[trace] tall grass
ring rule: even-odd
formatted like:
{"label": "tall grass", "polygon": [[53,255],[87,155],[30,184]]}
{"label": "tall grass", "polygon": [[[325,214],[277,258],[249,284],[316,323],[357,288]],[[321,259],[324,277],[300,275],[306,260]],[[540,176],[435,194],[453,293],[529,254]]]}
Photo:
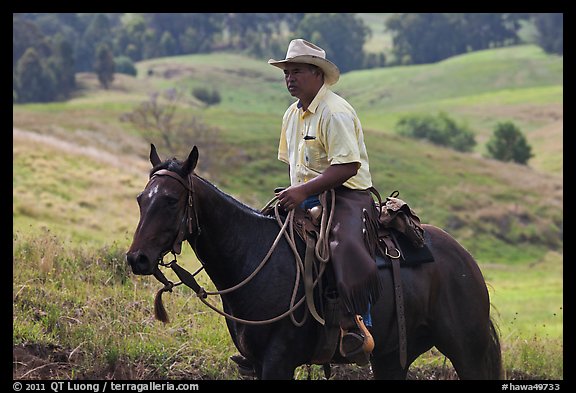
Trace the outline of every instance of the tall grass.
{"label": "tall grass", "polygon": [[[48,231],[34,237],[15,232],[13,260],[13,344],[23,346],[33,344],[63,348],[67,356],[67,374],[60,377],[100,378],[115,369],[131,372],[129,377],[135,379],[166,378],[239,379],[235,365],[227,359],[235,350],[222,317],[202,304],[188,288],[180,287],[164,295],[164,302],[171,320],[166,326],[153,318],[153,301],[155,292],[163,286],[151,277],[132,276],[124,259],[125,248],[115,244],[99,248],[75,246]],[[483,268],[492,288],[505,288],[492,294],[493,311],[500,330],[505,370],[509,377],[519,373],[545,379],[563,379],[562,335],[562,288],[558,268],[550,269],[550,265],[539,265],[528,271],[502,271],[502,267]],[[415,368],[441,367],[447,361],[439,352],[432,350],[413,363]],[[550,282],[546,298],[536,294],[530,288],[536,280]],[[180,263],[193,270],[198,264],[189,251],[184,253]],[[211,289],[212,284],[206,276],[200,276],[200,284]],[[516,303],[518,297],[531,299],[530,306]],[[297,378],[308,378],[304,367],[297,372]],[[506,290],[515,283],[524,289]],[[354,366],[345,372],[354,373]],[[15,376],[21,375],[15,366]]]}
{"label": "tall grass", "polygon": [[70,365],[69,376],[102,377],[102,370],[118,367],[137,369],[140,364],[145,365],[147,370],[141,378],[162,378],[193,375],[213,379],[233,378],[236,370],[226,360],[233,350],[223,322],[217,314],[212,313],[187,290],[178,290],[166,297],[167,308],[173,322],[165,326],[153,318],[153,294],[162,286],[150,277],[136,277],[130,274],[124,256],[126,249],[116,244],[97,249],[68,245],[50,232],[30,237],[16,233],[14,239],[13,293],[14,315],[13,345],[37,344],[57,346],[67,349]]}

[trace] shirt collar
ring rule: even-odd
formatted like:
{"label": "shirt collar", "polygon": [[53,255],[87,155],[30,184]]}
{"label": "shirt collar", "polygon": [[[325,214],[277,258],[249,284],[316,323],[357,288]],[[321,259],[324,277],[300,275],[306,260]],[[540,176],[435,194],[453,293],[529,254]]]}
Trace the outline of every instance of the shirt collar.
{"label": "shirt collar", "polygon": [[[318,92],[310,104],[307,109],[307,111],[311,113],[315,113],[316,110],[326,94],[328,90],[328,86],[325,82]],[[297,105],[298,109],[302,109],[302,104],[299,100]]]}

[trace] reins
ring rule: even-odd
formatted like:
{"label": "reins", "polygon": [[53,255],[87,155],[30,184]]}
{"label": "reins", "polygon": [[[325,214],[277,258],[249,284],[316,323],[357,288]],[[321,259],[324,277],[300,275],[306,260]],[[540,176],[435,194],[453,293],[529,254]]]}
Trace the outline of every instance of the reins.
{"label": "reins", "polygon": [[[306,299],[306,294],[296,302],[296,298],[301,276],[304,276],[304,265],[296,247],[293,224],[294,210],[290,211],[283,222],[279,211],[279,207],[276,203],[274,207],[275,217],[280,229],[268,252],[253,272],[239,283],[229,288],[217,291],[206,291],[198,283],[194,277],[205,267],[202,266],[192,274],[177,264],[176,255],[181,251],[181,243],[188,237],[181,228],[172,249],[174,259],[168,263],[163,262],[164,254],[159,261],[159,266],[171,268],[181,281],[177,283],[171,283],[157,266],[153,274],[164,286],[157,292],[154,304],[156,317],[163,322],[168,322],[167,314],[162,302],[162,294],[167,291],[172,292],[173,287],[184,284],[192,289],[203,303],[214,311],[227,318],[240,323],[256,325],[273,323],[286,317],[290,316],[293,323],[297,326],[303,326],[309,313],[305,312],[301,321],[297,321],[294,316],[294,312]],[[236,317],[217,308],[207,301],[208,295],[222,295],[230,293],[242,287],[252,280],[268,261],[283,235],[286,239],[295,256],[296,270],[296,276],[288,310],[273,318],[262,320],[248,320]],[[176,173],[165,169],[161,169],[153,174],[152,177],[165,175],[176,179],[188,192],[188,202],[182,224],[186,220],[187,224],[188,236],[197,239],[201,232],[195,201],[194,185],[191,172],[188,177],[188,183]],[[330,227],[332,216],[332,212],[327,220],[326,214],[322,214],[321,230],[315,251],[317,259],[323,263],[319,273],[312,283],[312,287],[316,286],[323,272],[329,256],[329,247],[327,239],[327,232]],[[325,192],[320,197],[322,205],[326,206]],[[196,225],[195,232],[192,225],[192,213],[195,217]],[[266,206],[271,206],[278,199],[274,197]],[[332,191],[332,207],[334,202],[334,191]]]}

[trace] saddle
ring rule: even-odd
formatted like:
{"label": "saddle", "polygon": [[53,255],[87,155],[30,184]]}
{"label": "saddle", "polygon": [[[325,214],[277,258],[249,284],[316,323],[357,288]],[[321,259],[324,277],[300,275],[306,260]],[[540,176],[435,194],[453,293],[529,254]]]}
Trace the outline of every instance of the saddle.
{"label": "saddle", "polygon": [[[406,362],[406,336],[404,316],[404,305],[400,274],[400,260],[405,267],[410,261],[411,265],[433,261],[433,257],[425,243],[425,234],[418,217],[406,202],[398,198],[399,192],[395,190],[383,203],[378,191],[373,186],[370,191],[378,198],[377,207],[380,212],[377,233],[372,235],[369,240],[377,242],[376,262],[379,268],[392,268],[399,330],[400,352],[400,361],[403,366]],[[323,234],[321,226],[322,214],[327,214],[324,210],[326,196],[324,193],[321,197],[321,205],[307,211],[295,208],[293,219],[293,229],[306,245],[304,268],[304,281],[307,305],[314,318],[320,322],[323,331],[315,349],[311,364],[321,364],[325,366],[339,356],[337,348],[340,332],[341,305],[338,295],[331,285],[322,285],[322,262],[318,260],[316,250],[317,242]],[[270,203],[261,210],[263,214],[274,215],[274,210]],[[320,291],[314,292],[314,280],[318,280]]]}

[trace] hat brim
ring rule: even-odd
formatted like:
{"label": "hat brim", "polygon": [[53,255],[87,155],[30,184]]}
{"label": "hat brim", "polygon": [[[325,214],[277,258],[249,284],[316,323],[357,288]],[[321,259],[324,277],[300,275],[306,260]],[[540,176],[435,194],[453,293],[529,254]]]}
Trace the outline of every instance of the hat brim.
{"label": "hat brim", "polygon": [[281,69],[285,69],[285,65],[288,63],[300,63],[311,64],[317,66],[323,70],[325,78],[324,79],[325,83],[330,85],[334,85],[339,80],[340,72],[337,66],[333,63],[323,58],[315,56],[307,55],[302,55],[283,60],[279,60],[269,59],[268,64],[272,65]]}

